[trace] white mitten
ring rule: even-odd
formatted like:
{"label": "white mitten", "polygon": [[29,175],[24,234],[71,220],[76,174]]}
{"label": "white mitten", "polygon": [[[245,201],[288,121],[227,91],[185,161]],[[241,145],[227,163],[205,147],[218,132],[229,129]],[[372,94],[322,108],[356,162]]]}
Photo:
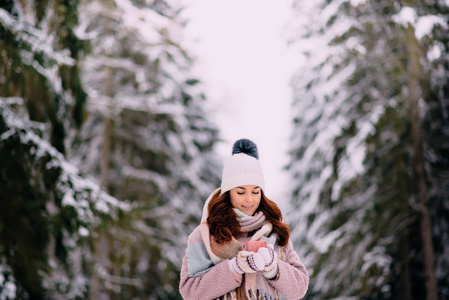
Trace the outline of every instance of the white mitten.
{"label": "white mitten", "polygon": [[271,245],[266,246],[268,247],[263,247],[259,248],[258,253],[263,257],[264,261],[264,265],[263,274],[266,278],[270,279],[275,277],[277,275],[278,267],[277,268],[278,262],[278,257],[277,253],[273,250],[273,246]]}
{"label": "white mitten", "polygon": [[229,262],[229,266],[231,270],[239,274],[248,273],[254,273],[258,271],[263,271],[265,264],[263,257],[259,253],[244,251],[240,251],[236,257],[232,258]]}

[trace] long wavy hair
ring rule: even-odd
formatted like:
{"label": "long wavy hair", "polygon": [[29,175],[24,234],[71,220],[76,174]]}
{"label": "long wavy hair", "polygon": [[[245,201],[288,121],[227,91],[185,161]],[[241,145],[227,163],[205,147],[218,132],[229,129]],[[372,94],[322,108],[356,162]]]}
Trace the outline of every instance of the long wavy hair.
{"label": "long wavy hair", "polygon": [[[233,236],[237,237],[242,233],[238,219],[230,200],[230,195],[229,191],[220,196],[220,190],[218,190],[212,197],[208,207],[208,217],[207,221],[210,233],[214,238],[216,242],[220,244],[230,242]],[[266,197],[261,190],[261,200],[256,212],[262,211],[268,221],[272,223],[274,232],[278,233],[278,244],[281,246],[286,246],[290,236],[290,230],[288,225],[284,223],[282,213],[276,203]]]}

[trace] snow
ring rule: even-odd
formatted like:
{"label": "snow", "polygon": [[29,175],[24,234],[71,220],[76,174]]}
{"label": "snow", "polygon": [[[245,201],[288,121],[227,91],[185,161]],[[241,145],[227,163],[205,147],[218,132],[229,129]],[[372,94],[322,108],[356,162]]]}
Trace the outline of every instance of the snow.
{"label": "snow", "polygon": [[356,6],[366,3],[366,0],[350,0],[350,2],[352,6]]}
{"label": "snow", "polygon": [[[0,289],[0,300],[12,299],[16,299],[16,294],[17,288],[15,284],[15,281],[13,276],[12,271],[8,265],[4,264],[3,259],[3,257],[1,262],[0,260],[0,287],[3,289]],[[4,274],[9,274],[8,279],[5,278]]]}
{"label": "snow", "polygon": [[369,114],[368,120],[359,122],[358,127],[357,134],[347,142],[346,151],[346,158],[339,161],[337,181],[334,184],[332,191],[332,195],[331,200],[337,201],[339,196],[341,187],[359,174],[362,174],[364,170],[363,162],[365,158],[366,148],[365,140],[370,134],[374,133],[376,123],[380,117],[381,117],[385,110],[383,106],[379,105],[373,109],[371,114]]}
{"label": "snow", "polygon": [[[371,268],[374,264],[376,267],[386,267],[387,270],[389,268],[387,267],[391,264],[392,258],[386,254],[387,250],[382,246],[378,245],[378,246],[373,247],[370,252],[366,253],[363,257],[364,262],[360,271],[364,273],[368,272],[370,267]],[[384,274],[387,275],[389,274]]]}
{"label": "snow", "polygon": [[[161,30],[162,29],[170,24],[170,22],[168,18],[160,15],[153,10],[146,8],[137,6],[128,0],[115,0],[117,7],[120,8],[123,13],[124,21],[125,25],[131,28],[139,28],[142,36],[146,37],[146,40],[153,40],[155,41],[159,39],[160,35],[151,35],[147,36],[148,32]],[[142,28],[142,25],[146,25],[147,26]]]}
{"label": "snow", "polygon": [[434,43],[429,49],[427,52],[427,59],[428,57],[429,61],[433,61],[438,59],[441,57],[442,53],[442,49],[444,49],[444,46],[439,43]]}
{"label": "snow", "polygon": [[[336,239],[341,236],[342,232],[341,230],[335,230],[328,233],[323,237],[321,237],[319,238],[319,242],[315,244],[315,245],[320,252],[322,253],[326,253],[331,245],[334,244]],[[315,238],[317,237],[316,235]]]}
{"label": "snow", "polygon": [[418,40],[420,40],[424,37],[431,34],[434,27],[438,25],[443,27],[444,29],[448,29],[448,25],[444,18],[439,16],[433,15],[420,16],[418,17],[416,12],[413,8],[409,7],[403,7],[397,14],[392,17],[393,21],[405,27],[409,25],[413,26],[415,29],[415,35]]}
{"label": "snow", "polygon": [[23,105],[24,103],[23,99],[19,97],[11,97],[3,98],[5,97],[0,97],[0,101],[1,101],[10,106],[17,105]]}
{"label": "snow", "polygon": [[393,21],[405,27],[409,25],[409,24],[414,25],[416,22],[416,17],[417,19],[416,13],[414,9],[410,7],[403,7],[397,14],[392,17]]}
{"label": "snow", "polygon": [[366,55],[367,54],[367,50],[366,49],[360,42],[356,37],[352,37],[348,39],[345,44],[348,49],[353,49],[357,51],[362,55]]}
{"label": "snow", "polygon": [[46,37],[44,33],[36,28],[28,24],[23,21],[19,21],[13,18],[8,12],[1,8],[0,9],[0,22],[9,30],[13,33],[18,40],[23,42],[27,45],[31,47],[31,53],[40,52],[44,54],[45,58],[51,60],[49,61],[54,61],[58,64],[74,65],[75,61],[71,58],[67,50],[58,52],[53,49],[50,45],[46,43]]}
{"label": "snow", "polygon": [[429,16],[424,16],[419,18],[416,24],[415,34],[418,39],[419,40],[426,36],[431,34],[434,27],[438,25],[445,29],[449,28],[447,22],[443,19],[445,18],[433,15],[427,15]]}
{"label": "snow", "polygon": [[0,295],[0,299],[15,299],[16,297],[16,292],[17,288],[15,284],[11,282],[7,282],[2,285],[2,290]]}
{"label": "snow", "polygon": [[56,150],[51,144],[30,130],[28,122],[17,116],[10,109],[6,101],[0,101],[0,108],[8,129],[0,136],[0,140],[5,140],[16,134],[18,135],[22,144],[32,144],[33,153],[37,160],[47,155],[51,157],[46,166],[47,169],[58,168],[62,168],[62,173],[57,184],[58,189],[63,193],[62,201],[62,205],[67,206],[73,206],[84,222],[93,222],[95,219],[88,200],[93,201],[97,211],[110,214],[114,217],[116,209],[129,210],[129,205],[110,196],[100,189],[98,184],[92,180],[81,177],[77,168],[73,165],[67,162],[61,153]]}
{"label": "snow", "polygon": [[137,178],[146,181],[151,181],[155,183],[159,188],[163,190],[167,190],[168,189],[168,185],[166,177],[163,176],[156,172],[150,170],[142,169],[137,169],[130,166],[124,166],[123,170],[122,171],[124,176],[126,177],[133,178]]}

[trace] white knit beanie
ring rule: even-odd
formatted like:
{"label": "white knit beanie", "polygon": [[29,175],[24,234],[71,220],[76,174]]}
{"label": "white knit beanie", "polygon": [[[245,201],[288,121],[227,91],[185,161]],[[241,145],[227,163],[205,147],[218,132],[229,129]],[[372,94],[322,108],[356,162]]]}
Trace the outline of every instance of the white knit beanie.
{"label": "white knit beanie", "polygon": [[221,189],[221,194],[222,194],[236,187],[246,185],[258,185],[263,191],[265,186],[265,182],[261,165],[258,159],[258,155],[257,146],[251,141],[247,139],[240,139],[234,143],[233,149],[231,157],[227,159],[224,165],[222,176]]}

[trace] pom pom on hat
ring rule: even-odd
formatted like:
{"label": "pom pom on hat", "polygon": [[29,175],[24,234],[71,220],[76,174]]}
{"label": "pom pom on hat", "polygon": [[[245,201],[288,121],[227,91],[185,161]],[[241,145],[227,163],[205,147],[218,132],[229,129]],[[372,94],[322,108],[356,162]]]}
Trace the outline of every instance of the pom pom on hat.
{"label": "pom pom on hat", "polygon": [[259,159],[258,150],[256,144],[250,140],[246,139],[240,139],[235,142],[233,146],[232,152],[233,156],[234,154],[243,153],[253,157],[257,159]]}
{"label": "pom pom on hat", "polygon": [[223,194],[233,188],[245,185],[257,185],[264,191],[265,183],[262,168],[258,159],[259,157],[256,144],[247,139],[240,139],[235,142],[233,146],[232,153],[233,155],[225,162],[222,175],[221,194]]}

